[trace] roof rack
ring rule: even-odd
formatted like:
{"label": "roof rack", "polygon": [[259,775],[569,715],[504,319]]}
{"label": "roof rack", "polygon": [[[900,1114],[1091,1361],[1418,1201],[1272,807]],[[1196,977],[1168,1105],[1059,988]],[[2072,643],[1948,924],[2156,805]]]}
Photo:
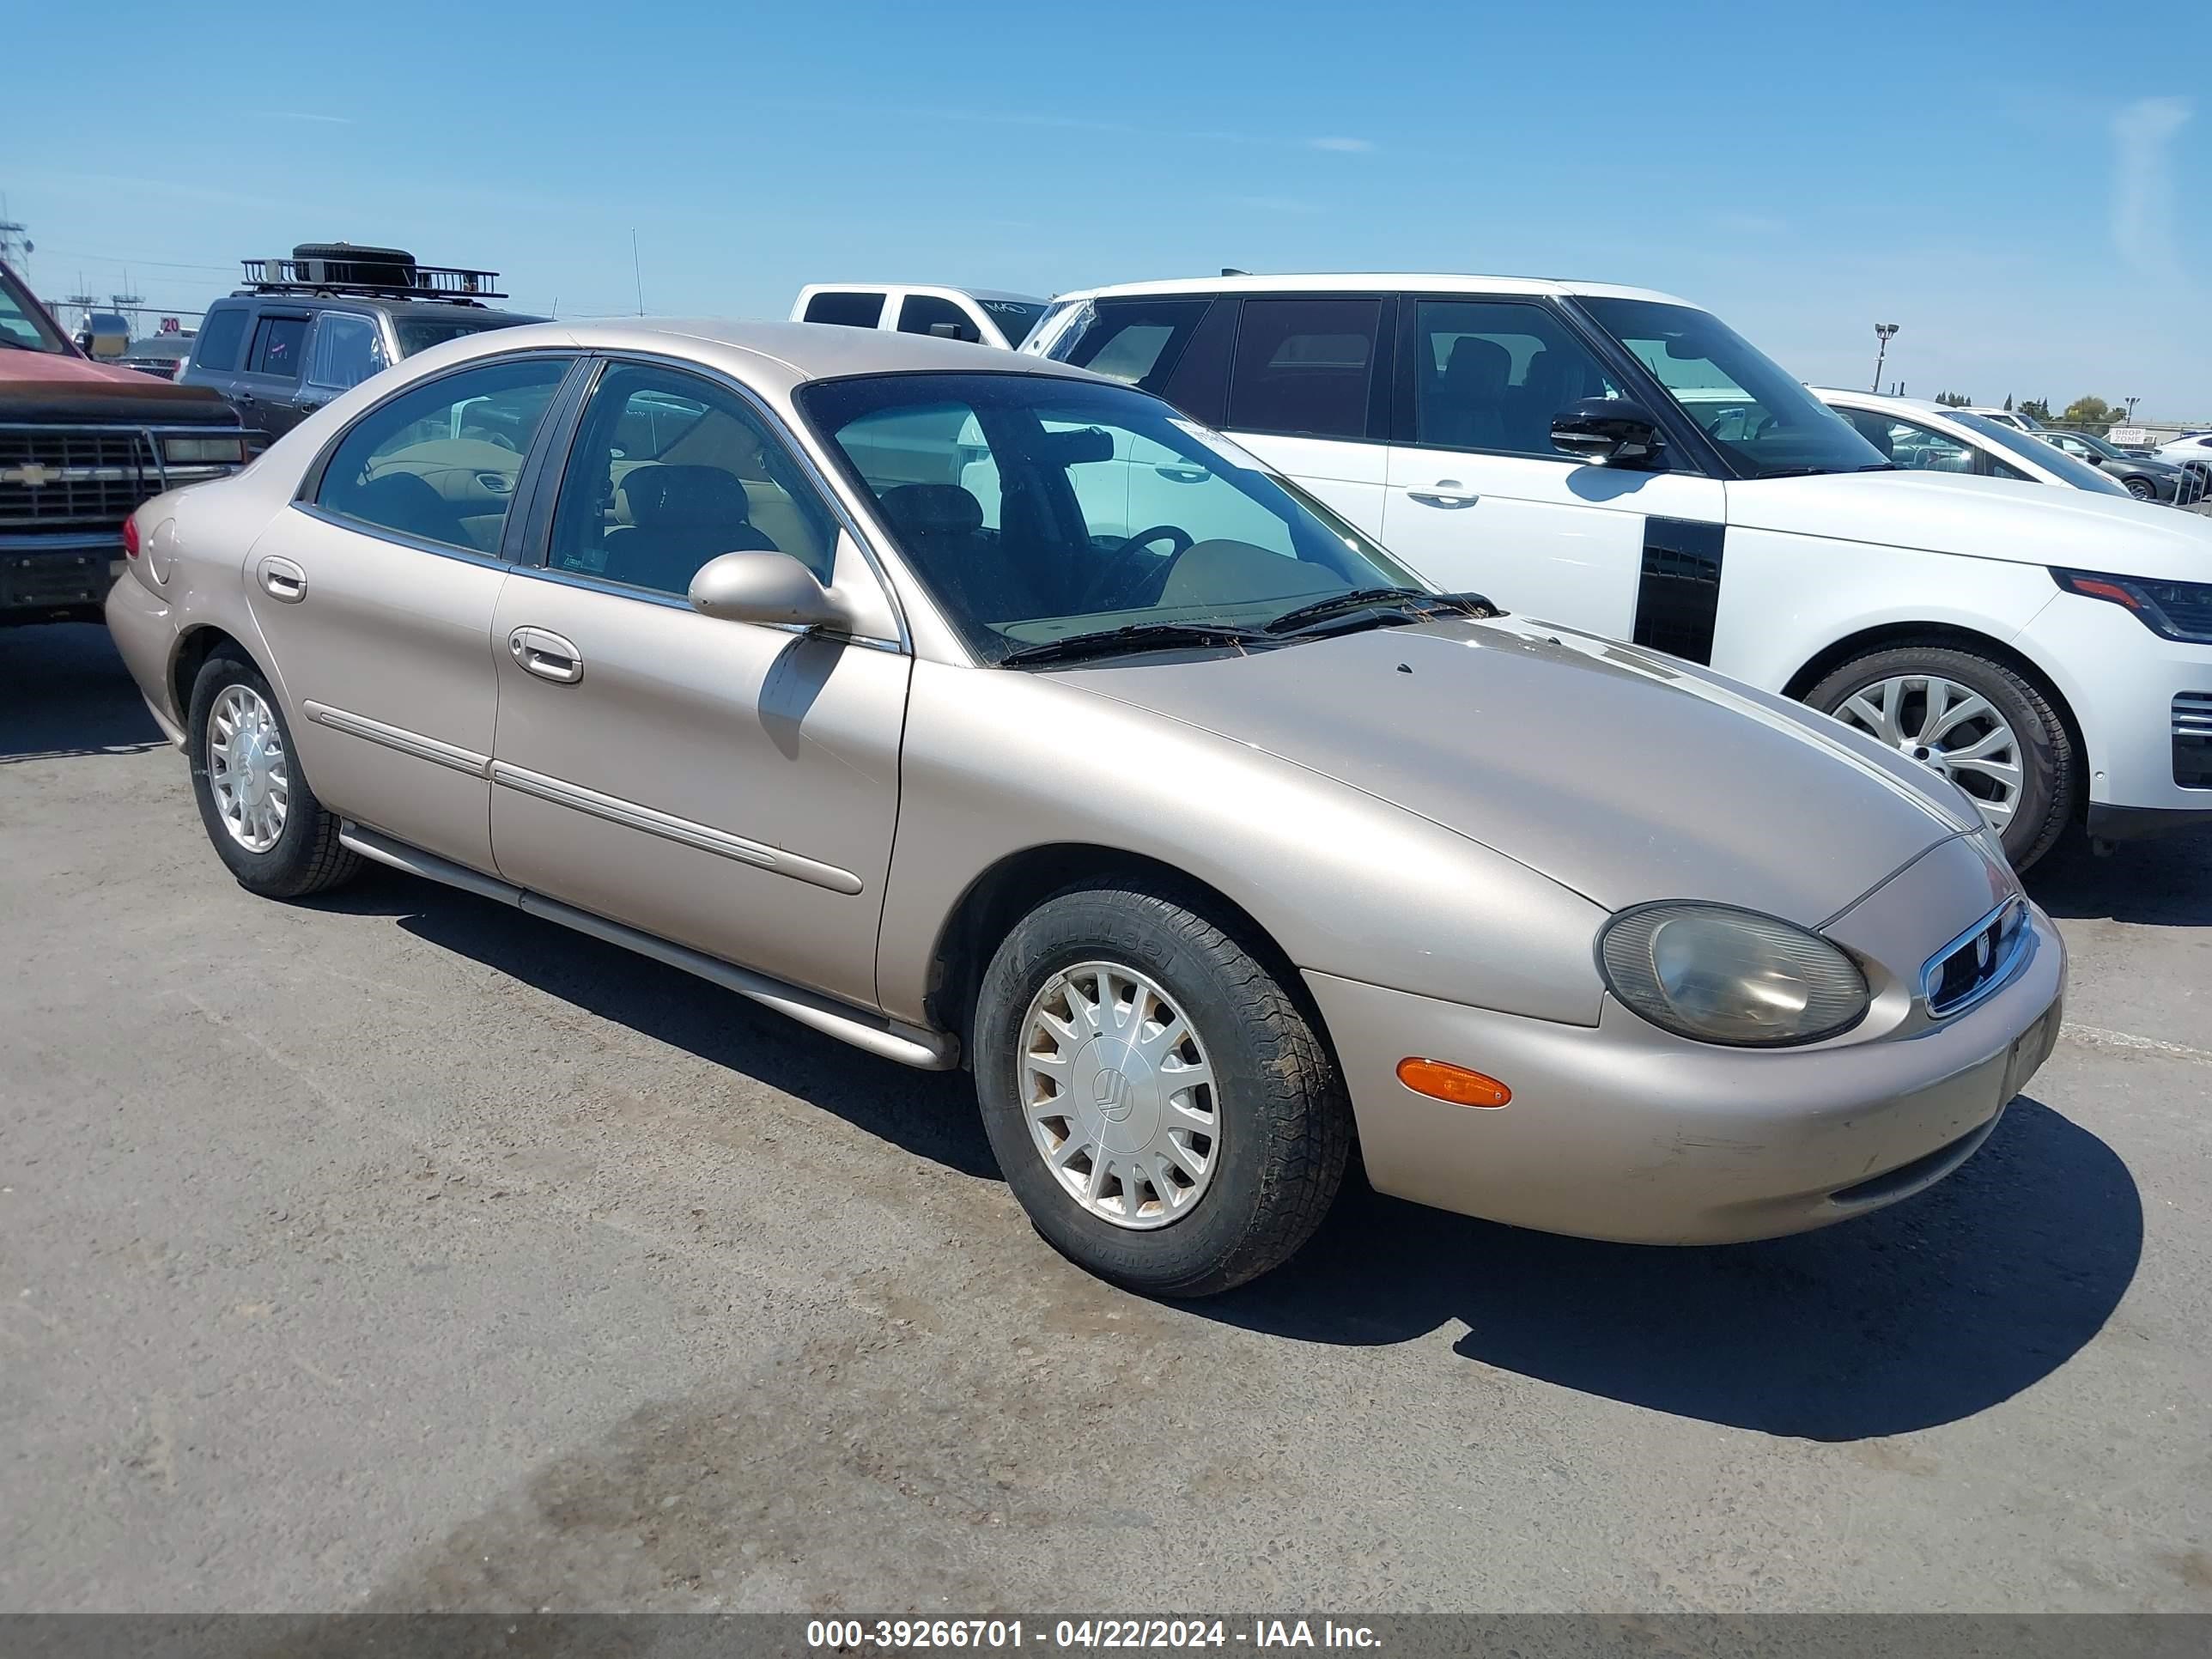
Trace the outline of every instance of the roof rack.
{"label": "roof rack", "polygon": [[247,291],[264,295],[345,295],[435,301],[469,306],[508,296],[495,287],[500,274],[493,270],[417,264],[411,256],[397,250],[356,248],[335,243],[313,249],[297,248],[292,257],[241,259]]}

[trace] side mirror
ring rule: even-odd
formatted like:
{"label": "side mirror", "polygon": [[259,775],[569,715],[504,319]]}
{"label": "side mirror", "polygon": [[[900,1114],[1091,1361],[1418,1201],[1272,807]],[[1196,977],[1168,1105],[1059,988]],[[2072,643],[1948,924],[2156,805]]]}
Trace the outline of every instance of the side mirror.
{"label": "side mirror", "polygon": [[703,615],[721,619],[811,628],[843,628],[851,621],[846,606],[798,560],[775,550],[727,552],[708,562],[695,574],[687,593],[690,605]]}
{"label": "side mirror", "polygon": [[1632,467],[1651,465],[1664,443],[1656,416],[1642,404],[1626,399],[1583,398],[1555,416],[1549,434],[1555,448],[1592,465]]}

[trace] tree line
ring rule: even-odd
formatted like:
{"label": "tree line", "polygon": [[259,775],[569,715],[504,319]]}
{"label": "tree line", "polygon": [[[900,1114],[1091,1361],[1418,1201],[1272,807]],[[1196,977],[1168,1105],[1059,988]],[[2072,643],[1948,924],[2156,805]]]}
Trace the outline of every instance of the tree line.
{"label": "tree line", "polygon": [[[2112,403],[2089,394],[2069,402],[2055,417],[2047,398],[2027,398],[2018,403],[2008,394],[2002,404],[2003,410],[2017,412],[2045,422],[2096,431],[2100,435],[2114,425],[2125,422],[2129,417],[2124,404]],[[1966,408],[1973,405],[1972,396],[1947,391],[1937,393],[1936,402],[1949,408]]]}

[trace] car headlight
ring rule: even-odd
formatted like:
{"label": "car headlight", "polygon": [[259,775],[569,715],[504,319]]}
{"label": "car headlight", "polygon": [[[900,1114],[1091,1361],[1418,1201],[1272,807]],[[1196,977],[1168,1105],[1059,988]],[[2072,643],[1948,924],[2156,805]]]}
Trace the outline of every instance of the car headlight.
{"label": "car headlight", "polygon": [[1777,1047],[1813,1042],[1845,1031],[1863,1018],[1870,1001],[1865,976],[1850,957],[1823,938],[1787,921],[1722,904],[1686,901],[1642,905],[1613,915],[1599,934],[1597,955],[1607,985],[1622,1003],[1650,1022],[1679,1036],[1733,1046]]}
{"label": "car headlight", "polygon": [[2052,567],[2051,573],[2061,590],[2118,605],[2128,610],[2154,632],[2172,641],[2212,644],[2212,583],[2154,580]]}
{"label": "car headlight", "polygon": [[163,440],[164,459],[173,465],[239,464],[245,459],[243,438],[235,434],[224,437],[168,437]]}

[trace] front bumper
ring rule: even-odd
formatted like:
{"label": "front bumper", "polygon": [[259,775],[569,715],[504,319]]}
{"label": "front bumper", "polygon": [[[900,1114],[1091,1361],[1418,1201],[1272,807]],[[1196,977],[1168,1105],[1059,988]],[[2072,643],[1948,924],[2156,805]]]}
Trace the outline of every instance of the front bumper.
{"label": "front bumper", "polygon": [[0,533],[0,619],[14,622],[94,618],[112,585],[123,570],[124,555],[118,531],[92,531],[72,533]]}
{"label": "front bumper", "polygon": [[[1915,1027],[1909,1035],[1776,1051],[1729,1049],[1671,1038],[1607,997],[1596,1027],[1576,1027],[1456,1005],[1313,972],[1304,975],[1334,1042],[1352,1096],[1367,1175],[1377,1190],[1442,1208],[1543,1231],[1630,1243],[1697,1244],[1736,1242],[1807,1231],[1870,1212],[1933,1185],[1972,1155],[2008,1103],[2048,1056],[2058,1032],[2066,957],[2057,933],[2040,911],[2031,911],[2031,945],[2009,981],[1949,1023]],[[1395,1066],[1407,1056],[1431,1057],[1477,1068],[1510,1085],[1513,1100],[1502,1109],[1468,1109],[1415,1094],[1396,1080]]]}
{"label": "front bumper", "polygon": [[2212,811],[2212,782],[2203,781],[2195,711],[2212,707],[2212,645],[2167,640],[2152,632],[2121,605],[2074,594],[2058,593],[2013,641],[2049,672],[2076,718],[2089,764],[2088,801],[2091,817],[2132,827],[2092,829],[2112,840],[2186,825]]}

